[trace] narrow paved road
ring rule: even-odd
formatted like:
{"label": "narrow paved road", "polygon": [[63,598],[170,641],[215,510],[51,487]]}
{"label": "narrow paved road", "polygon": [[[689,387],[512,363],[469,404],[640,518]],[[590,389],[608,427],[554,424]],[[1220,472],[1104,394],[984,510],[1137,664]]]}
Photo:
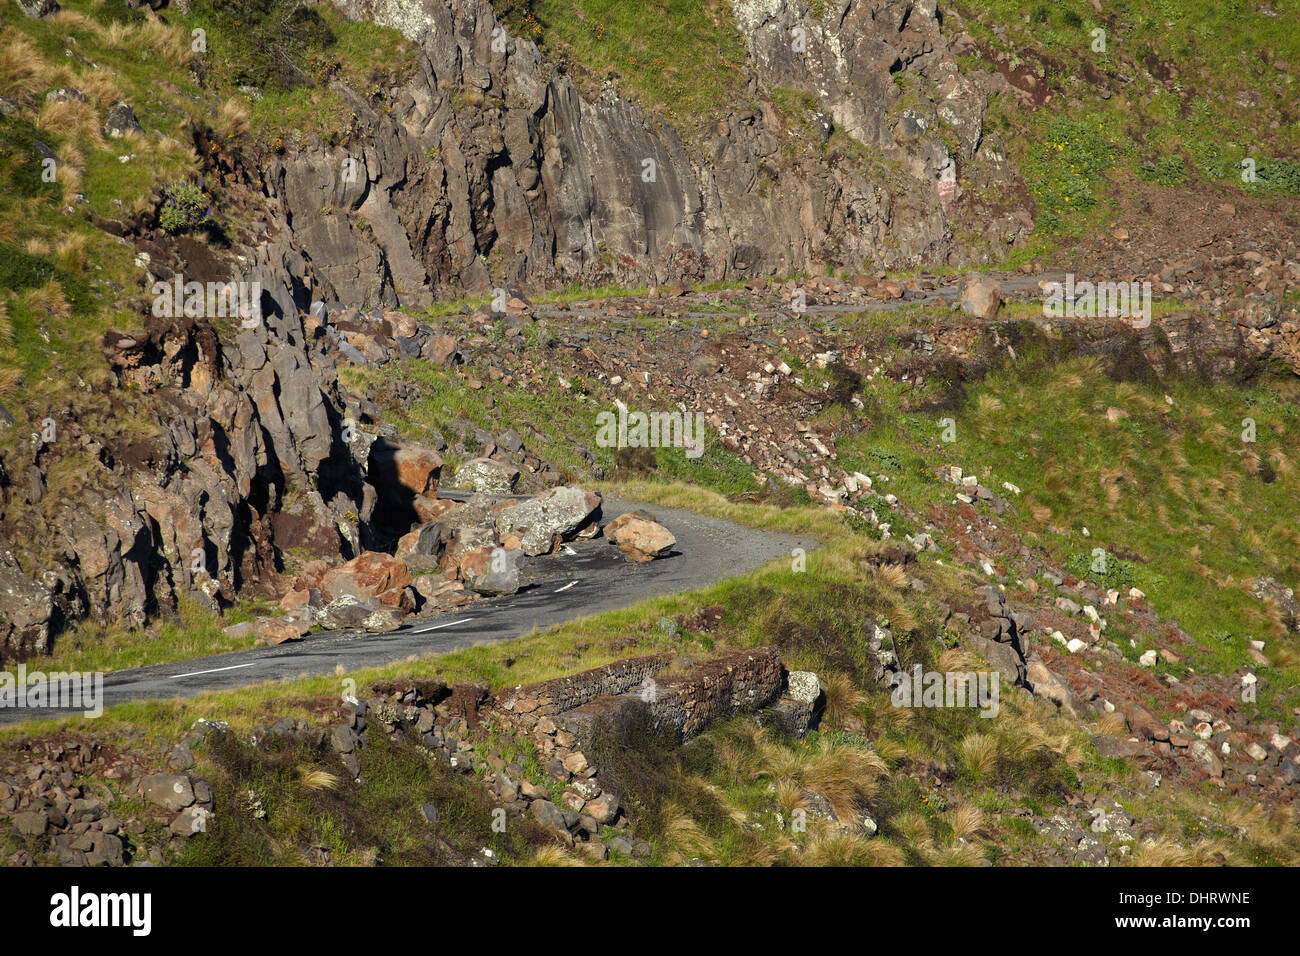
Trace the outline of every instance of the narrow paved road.
{"label": "narrow paved road", "polygon": [[[867,298],[855,303],[809,304],[802,315],[832,319],[836,317],[871,312],[885,312],[925,305],[950,307],[960,300],[960,286],[964,276],[955,276],[951,283],[940,285],[912,297],[882,300]],[[540,304],[534,307],[533,316],[563,323],[579,319],[604,323],[618,322],[619,318],[609,316],[606,310],[611,301],[627,302],[650,301],[646,296],[626,296],[615,299],[581,300],[566,303],[563,308],[555,304]],[[1046,281],[1064,281],[1067,273],[1055,271],[1027,275],[1016,272],[998,272],[984,271],[979,274],[998,283],[1004,297],[1008,299],[1024,294],[1034,297],[1041,296],[1040,283]],[[749,314],[757,318],[792,318],[792,312],[788,307],[751,309]],[[683,300],[687,303],[683,318],[704,321],[720,318],[717,311],[693,311],[690,307],[691,300]],[[653,300],[664,306],[667,300]]]}
{"label": "narrow paved road", "polygon": [[[628,563],[603,538],[564,545],[558,554],[528,560],[523,566],[525,584],[517,594],[406,621],[403,627],[390,633],[322,632],[296,642],[114,672],[104,678],[104,707],[131,700],[170,698],[276,680],[334,673],[338,664],[349,670],[389,663],[417,654],[443,653],[471,646],[506,640],[590,614],[625,607],[649,597],[706,587],[723,579],[752,571],[775,557],[788,557],[793,547],[814,548],[816,540],[744,528],[736,524],[691,513],[606,497],[602,506],[605,520],[638,508],[651,511],[676,537],[677,547],[671,556],[645,564]],[[0,724],[58,715],[79,716],[81,712],[0,708]]]}

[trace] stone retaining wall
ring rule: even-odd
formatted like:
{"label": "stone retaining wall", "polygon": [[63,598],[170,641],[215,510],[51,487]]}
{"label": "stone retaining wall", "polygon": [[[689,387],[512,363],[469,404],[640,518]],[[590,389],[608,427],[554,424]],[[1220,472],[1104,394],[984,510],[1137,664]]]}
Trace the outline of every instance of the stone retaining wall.
{"label": "stone retaining wall", "polygon": [[519,715],[552,716],[578,708],[599,697],[620,695],[641,684],[648,678],[670,666],[673,660],[670,655],[653,655],[626,659],[576,674],[543,682],[500,695],[502,709]]}

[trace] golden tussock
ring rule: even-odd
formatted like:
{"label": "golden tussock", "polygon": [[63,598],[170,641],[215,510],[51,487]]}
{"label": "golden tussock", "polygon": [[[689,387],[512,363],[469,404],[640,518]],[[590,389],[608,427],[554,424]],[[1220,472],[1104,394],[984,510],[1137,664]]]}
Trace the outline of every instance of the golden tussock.
{"label": "golden tussock", "polygon": [[877,839],[868,839],[852,834],[841,832],[832,832],[810,842],[805,850],[803,861],[806,865],[822,867],[832,866],[891,867],[904,865],[904,853],[896,847]]}
{"label": "golden tussock", "polygon": [[1123,486],[1129,481],[1129,477],[1123,468],[1115,467],[1102,467],[1099,472],[1098,480],[1104,492],[1108,510],[1113,510],[1119,501]]}
{"label": "golden tussock", "polygon": [[243,102],[237,98],[232,97],[225,100],[221,106],[218,113],[215,128],[219,136],[224,140],[239,138],[249,132],[251,114]]}
{"label": "golden tussock", "polygon": [[60,241],[57,246],[57,254],[64,271],[72,273],[83,273],[85,269],[87,260],[87,235],[79,232],[70,234]]}
{"label": "golden tussock", "polygon": [[842,726],[845,720],[865,701],[865,697],[857,687],[850,676],[842,672],[830,672],[821,677],[825,687],[826,702],[824,719],[832,726]]}
{"label": "golden tussock", "polygon": [[312,791],[334,791],[338,786],[341,780],[337,775],[325,770],[317,768],[299,770],[299,779],[303,786]]}
{"label": "golden tussock", "polygon": [[959,645],[945,650],[938,659],[938,669],[945,673],[950,673],[979,671],[983,665],[975,655]]}
{"label": "golden tussock", "polygon": [[50,87],[50,70],[34,43],[24,34],[13,28],[7,28],[0,36],[0,87],[10,98],[32,100]]}
{"label": "golden tussock", "polygon": [[1210,841],[1191,847],[1184,847],[1164,837],[1154,839],[1147,839],[1134,849],[1131,858],[1132,865],[1140,867],[1200,867],[1216,865],[1216,853],[1221,854],[1221,848],[1217,841]]}
{"label": "golden tussock", "polygon": [[57,280],[51,280],[43,286],[27,291],[23,297],[24,307],[57,321],[66,320],[71,314],[71,308],[60,284]]}
{"label": "golden tussock", "polygon": [[907,810],[895,816],[891,822],[895,830],[910,844],[918,848],[923,846],[929,842],[929,829],[925,817],[915,810]]}
{"label": "golden tussock", "polygon": [[1130,731],[1125,716],[1117,710],[1102,715],[1097,724],[1097,729],[1099,734],[1125,738],[1129,735]]}
{"label": "golden tussock", "polygon": [[179,67],[190,59],[189,45],[185,37],[179,30],[172,28],[158,20],[148,20],[143,23],[140,29],[143,42],[148,49],[156,53],[170,66]]}
{"label": "golden tussock", "polygon": [[985,825],[985,819],[982,810],[973,804],[962,803],[948,813],[948,821],[952,829],[953,837],[957,839],[967,839],[981,834]]}
{"label": "golden tussock", "polygon": [[960,844],[942,848],[933,854],[927,854],[932,865],[947,867],[976,867],[984,864],[984,854],[978,846],[971,844]]}
{"label": "golden tussock", "polygon": [[133,25],[123,21],[113,21],[101,35],[101,42],[106,46],[112,49],[119,48],[131,38],[136,31]]}
{"label": "golden tussock", "polygon": [[671,859],[678,861],[698,857],[707,861],[713,860],[714,854],[713,845],[707,835],[685,809],[675,804],[668,804],[663,811],[663,829],[668,845],[672,848],[669,855]]}
{"label": "golden tussock", "polygon": [[19,370],[15,368],[6,366],[0,366],[0,398],[10,398],[17,394],[21,377]]}
{"label": "golden tussock", "polygon": [[539,849],[534,853],[529,862],[531,866],[542,867],[576,867],[584,865],[560,847],[552,844]]}
{"label": "golden tussock", "polygon": [[116,103],[125,99],[123,92],[111,75],[102,71],[94,71],[79,75],[76,82],[76,88],[80,89],[101,111],[105,111]]}
{"label": "golden tussock", "polygon": [[894,590],[901,590],[907,586],[908,576],[901,565],[891,564],[884,564],[877,567],[874,573],[876,580],[884,587]]}
{"label": "golden tussock", "polygon": [[98,115],[92,105],[75,100],[46,101],[36,122],[38,128],[60,137],[85,138],[97,145],[102,145],[103,139],[99,126]]}
{"label": "golden tussock", "polygon": [[966,736],[960,744],[960,751],[963,759],[970,771],[977,777],[983,777],[991,773],[996,764],[998,753],[997,741],[992,737],[978,733],[973,733]]}

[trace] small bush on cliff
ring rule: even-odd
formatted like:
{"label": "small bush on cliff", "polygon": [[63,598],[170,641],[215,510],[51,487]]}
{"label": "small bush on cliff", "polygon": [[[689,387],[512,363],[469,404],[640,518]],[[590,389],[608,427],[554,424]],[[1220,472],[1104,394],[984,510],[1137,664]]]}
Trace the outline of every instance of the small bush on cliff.
{"label": "small bush on cliff", "polygon": [[210,220],[208,209],[208,198],[201,186],[183,180],[172,183],[165,188],[163,204],[159,212],[159,225],[168,232],[175,234],[188,231],[197,228]]}

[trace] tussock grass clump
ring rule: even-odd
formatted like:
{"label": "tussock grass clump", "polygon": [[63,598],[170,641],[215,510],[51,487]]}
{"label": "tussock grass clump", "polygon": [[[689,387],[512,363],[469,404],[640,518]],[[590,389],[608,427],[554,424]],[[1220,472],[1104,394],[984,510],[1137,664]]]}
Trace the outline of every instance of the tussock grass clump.
{"label": "tussock grass clump", "polygon": [[[393,741],[377,733],[367,734],[360,755],[364,785],[353,783],[326,740],[267,739],[256,749],[232,732],[211,735],[195,748],[205,779],[211,781],[218,806],[226,810],[210,817],[207,831],[188,840],[179,861],[187,865],[300,865],[315,860],[340,865],[453,865],[489,846],[505,861],[526,862],[554,841],[538,824],[528,819],[515,819],[503,834],[492,831],[492,803],[484,791],[466,783],[404,741]],[[418,812],[421,802],[438,807],[438,821],[430,825]]]}

